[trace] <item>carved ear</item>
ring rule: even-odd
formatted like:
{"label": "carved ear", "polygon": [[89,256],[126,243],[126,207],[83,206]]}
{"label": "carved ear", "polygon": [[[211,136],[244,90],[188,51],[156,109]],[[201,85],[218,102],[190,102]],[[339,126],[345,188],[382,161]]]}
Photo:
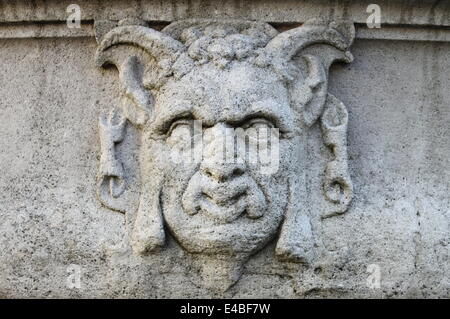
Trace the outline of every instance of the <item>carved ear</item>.
{"label": "carved ear", "polygon": [[[331,213],[326,213],[321,217],[327,217],[345,212],[349,205],[352,198],[352,186],[347,166],[346,133],[348,116],[344,105],[332,95],[328,94],[328,72],[331,64],[337,61],[350,62],[354,59],[348,50],[353,41],[355,33],[353,24],[344,22],[325,22],[317,20],[310,20],[300,27],[281,33],[272,39],[266,47],[266,53],[271,64],[280,75],[289,82],[292,107],[298,111],[303,123],[309,127],[321,117],[323,135],[325,143],[331,150],[333,154],[333,159],[327,166],[325,173],[324,189],[325,197],[333,206]],[[277,256],[282,259],[294,261],[310,262],[314,256],[313,248],[314,242],[310,222],[306,213],[299,207],[292,206],[287,213],[276,249]],[[299,58],[303,59],[306,73],[303,77],[301,65],[295,63]],[[295,192],[294,186],[291,190]]]}
{"label": "carved ear", "polygon": [[115,65],[119,71],[122,99],[122,107],[125,115],[129,121],[136,125],[141,125],[145,123],[150,116],[153,109],[153,100],[148,88],[160,84],[171,72],[171,67],[185,47],[182,43],[162,33],[147,27],[139,25],[122,25],[112,29],[103,36],[99,35],[100,44],[96,53],[96,63],[100,66],[111,64]]}
{"label": "carved ear", "polygon": [[[101,140],[101,154],[100,167],[97,186],[97,194],[101,202],[106,206],[112,209],[124,212],[125,208],[120,198],[125,188],[125,178],[122,165],[115,153],[115,145],[122,141],[127,118],[133,124],[139,126],[145,124],[151,116],[153,109],[153,97],[148,89],[153,85],[160,83],[170,74],[172,65],[176,60],[178,56],[185,48],[183,44],[168,36],[145,26],[137,25],[143,22],[125,20],[120,22],[118,27],[115,22],[107,21],[101,21],[95,25],[96,31],[96,37],[99,42],[99,46],[96,53],[96,64],[101,67],[110,64],[115,65],[119,71],[121,98],[121,119],[119,124],[113,122],[113,115],[109,119],[102,117],[99,122],[99,128]],[[125,25],[132,23],[136,25]]]}
{"label": "carved ear", "polygon": [[[311,20],[306,22],[300,27],[281,33],[271,40],[266,47],[266,51],[272,64],[276,69],[283,76],[292,83],[292,87],[291,97],[293,107],[301,113],[304,123],[309,126],[316,122],[322,113],[327,96],[328,82],[328,72],[329,68],[333,62],[338,61],[351,62],[353,58],[351,54],[348,50],[353,40],[355,31],[353,24],[344,22],[334,22],[330,23],[317,20]],[[304,58],[307,68],[306,80],[296,78],[292,71],[292,60],[298,57]]]}

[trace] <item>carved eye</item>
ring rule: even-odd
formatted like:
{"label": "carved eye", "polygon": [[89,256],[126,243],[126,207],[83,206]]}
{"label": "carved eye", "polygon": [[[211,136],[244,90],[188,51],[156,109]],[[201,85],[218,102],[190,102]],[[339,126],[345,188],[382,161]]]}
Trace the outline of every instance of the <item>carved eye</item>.
{"label": "carved eye", "polygon": [[194,125],[194,120],[190,119],[181,119],[176,121],[171,124],[167,133],[167,143],[179,151],[187,151],[191,149],[194,143],[194,139],[195,139],[197,135],[201,137],[201,131],[199,132],[196,131]]}
{"label": "carved eye", "polygon": [[268,119],[264,118],[255,118],[248,121],[243,125],[241,126],[244,130],[244,136],[240,137],[248,140],[249,142],[253,143],[257,143],[264,142],[265,144],[270,143],[269,140],[273,138],[279,138],[278,130],[277,129],[273,122]]}
{"label": "carved eye", "polygon": [[255,130],[264,129],[270,129],[275,127],[273,123],[270,121],[264,118],[255,118],[246,123],[243,127],[245,129],[257,129]]}
{"label": "carved eye", "polygon": [[167,133],[168,136],[172,136],[173,134],[178,135],[181,133],[185,133],[190,132],[193,127],[193,120],[187,119],[183,119],[175,121],[174,121],[170,126]]}

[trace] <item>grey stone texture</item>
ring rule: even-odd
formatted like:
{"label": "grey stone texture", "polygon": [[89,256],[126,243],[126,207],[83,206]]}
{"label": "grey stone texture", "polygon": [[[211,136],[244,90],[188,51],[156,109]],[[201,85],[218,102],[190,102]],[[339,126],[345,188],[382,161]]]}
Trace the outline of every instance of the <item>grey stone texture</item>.
{"label": "grey stone texture", "polygon": [[[245,297],[293,298],[352,297],[387,298],[449,297],[450,191],[450,76],[449,8],[445,2],[421,1],[406,7],[405,1],[380,2],[383,24],[380,30],[365,27],[367,3],[352,1],[267,1],[218,3],[213,1],[163,4],[155,1],[114,1],[106,8],[99,3],[81,2],[83,25],[81,30],[70,30],[64,25],[66,3],[47,0],[33,8],[27,2],[1,3],[0,62],[0,172],[0,297],[69,297],[146,298]],[[189,212],[189,205],[208,180],[192,167],[176,166],[164,156],[170,137],[163,144],[155,137],[153,117],[181,107],[198,87],[206,88],[193,101],[207,100],[209,108],[201,107],[198,111],[210,116],[210,130],[221,128],[221,107],[227,99],[282,100],[290,95],[284,106],[278,104],[280,117],[291,123],[298,134],[279,145],[283,159],[275,181],[266,176],[256,180],[270,200],[263,201],[247,172],[239,176],[254,198],[246,203],[248,218],[238,209],[224,210],[220,203],[229,201],[228,193],[219,187],[211,194],[219,208]],[[228,42],[218,41],[218,48],[198,44],[200,55],[187,47],[189,23],[175,22],[187,18],[199,18],[212,7],[215,15],[213,33],[235,24],[239,34],[249,18],[269,35],[265,43],[255,44],[250,39],[262,40],[264,33],[247,32],[248,55],[240,61],[233,45],[234,58],[226,59]],[[309,25],[330,27],[349,41],[339,49],[350,50],[355,59],[331,64],[336,44],[318,44],[296,53],[292,64],[298,68],[292,81],[286,55],[303,39],[311,39],[311,34],[295,37]],[[332,175],[333,161],[352,190],[336,203],[323,185]],[[138,40],[140,32],[152,40],[146,52],[121,43]],[[307,83],[326,83],[318,89],[324,99],[302,97],[309,92]],[[173,55],[170,65],[175,65],[174,74],[154,71],[169,66],[159,58]],[[293,217],[283,209],[287,201],[304,213]],[[293,194],[286,199],[286,179],[297,180]],[[218,224],[222,228],[209,237],[201,233]],[[166,190],[157,202],[155,191],[162,182]],[[145,213],[157,211],[155,204],[163,203],[162,214],[149,216]],[[238,115],[250,108],[231,103]],[[318,17],[337,23],[305,22]],[[119,67],[100,68],[108,60]],[[351,45],[353,22],[356,26],[356,38]],[[260,50],[271,52],[263,63]],[[227,250],[215,245],[225,239]],[[236,218],[249,224],[233,225]],[[138,18],[147,22],[136,28]],[[73,285],[79,270],[79,286]],[[250,226],[261,221],[255,232]],[[199,62],[205,53],[208,61]],[[266,207],[264,216],[257,215]],[[307,108],[311,100],[315,108]]]}
{"label": "grey stone texture", "polygon": [[[279,233],[275,253],[281,260],[309,264],[314,262],[314,235],[311,229],[311,214],[326,217],[344,213],[351,202],[353,190],[348,170],[346,140],[348,113],[343,103],[327,92],[329,67],[334,61],[351,62],[353,58],[349,50],[355,34],[353,23],[309,20],[300,27],[279,33],[267,23],[233,19],[188,19],[174,22],[159,32],[138,21],[122,20],[115,25],[104,21],[96,23],[98,47],[96,58],[98,66],[115,65],[119,71],[121,104],[111,111],[109,118],[100,118],[101,159],[97,194],[106,207],[125,213],[131,229],[131,245],[137,254],[145,255],[156,252],[164,247],[168,230],[183,248],[201,261],[201,283],[211,289],[225,291],[241,277],[243,266],[249,257],[260,250]],[[326,200],[331,204],[329,209],[311,213],[305,185],[308,161],[299,161],[309,139],[306,134],[320,118],[324,141],[332,152],[332,158],[326,166],[323,187]],[[117,145],[123,141],[127,122],[141,132],[139,166],[141,184],[139,206],[136,212],[125,204],[128,180]],[[122,150],[122,157],[128,157],[132,151]],[[265,154],[266,161],[257,160]],[[139,171],[136,165],[131,170]]]}

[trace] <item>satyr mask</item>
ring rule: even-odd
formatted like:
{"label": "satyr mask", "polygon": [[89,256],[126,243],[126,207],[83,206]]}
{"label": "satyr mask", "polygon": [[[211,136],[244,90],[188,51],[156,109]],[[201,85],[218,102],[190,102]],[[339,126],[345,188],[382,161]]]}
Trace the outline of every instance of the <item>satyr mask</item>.
{"label": "satyr mask", "polygon": [[352,24],[309,21],[300,27],[281,33],[266,23],[236,20],[183,20],[171,24],[159,32],[135,21],[110,22],[98,32],[99,47],[96,58],[98,65],[115,64],[120,72],[121,103],[111,116],[100,120],[102,151],[98,189],[99,198],[106,206],[121,211],[125,210],[120,201],[121,194],[126,190],[126,174],[115,154],[115,144],[122,141],[126,123],[130,122],[141,132],[140,155],[141,188],[140,202],[131,234],[131,243],[136,254],[147,254],[163,247],[167,230],[184,249],[202,259],[205,276],[210,282],[228,287],[239,278],[242,263],[277,236],[276,255],[284,260],[307,262],[312,258],[313,237],[308,216],[299,202],[298,155],[304,144],[305,132],[320,118],[325,143],[332,150],[334,158],[326,168],[324,187],[325,198],[335,206],[329,215],[345,212],[352,198],[352,186],[347,172],[346,143],[347,112],[343,104],[327,92],[328,68],[335,61],[350,62],[352,58],[348,50],[354,36]]}

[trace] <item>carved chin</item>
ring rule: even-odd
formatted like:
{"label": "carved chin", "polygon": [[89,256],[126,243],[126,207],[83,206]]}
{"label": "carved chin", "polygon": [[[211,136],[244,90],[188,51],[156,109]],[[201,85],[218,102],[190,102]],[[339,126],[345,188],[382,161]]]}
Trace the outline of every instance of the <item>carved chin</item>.
{"label": "carved chin", "polygon": [[[222,185],[227,188],[228,192],[213,191],[210,184],[201,183],[203,176],[194,174],[182,196],[182,200],[164,197],[173,203],[165,206],[164,215],[169,229],[178,242],[188,251],[192,253],[217,254],[236,255],[236,254],[249,255],[260,249],[270,241],[277,232],[284,215],[288,199],[279,196],[275,199],[266,198],[262,189],[255,181],[248,176],[244,176],[235,182]],[[175,199],[179,205],[173,205]],[[285,187],[280,185],[280,192]],[[222,196],[217,194],[228,194]]]}
{"label": "carved chin", "polygon": [[218,225],[201,226],[189,224],[177,227],[170,227],[171,232],[183,248],[192,253],[207,254],[232,255],[250,255],[257,251],[267,244],[274,236],[281,222],[281,218],[266,223],[262,223],[261,226],[257,226],[251,222],[237,223]]}

